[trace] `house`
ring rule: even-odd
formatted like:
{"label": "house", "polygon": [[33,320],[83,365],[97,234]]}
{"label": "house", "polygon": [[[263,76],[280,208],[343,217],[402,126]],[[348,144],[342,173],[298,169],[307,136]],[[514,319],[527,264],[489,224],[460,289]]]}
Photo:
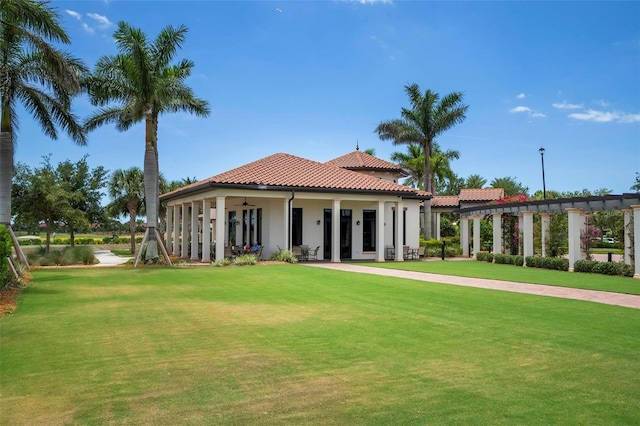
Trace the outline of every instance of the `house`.
{"label": "house", "polygon": [[[166,240],[168,251],[175,256],[189,257],[193,260],[223,259],[225,247],[250,244],[255,241],[263,245],[263,257],[268,258],[273,252],[304,244],[314,249],[319,246],[318,259],[335,262],[347,259],[384,261],[388,247],[410,246],[415,248],[419,246],[420,203],[431,198],[430,193],[398,184],[397,180],[405,176],[405,172],[396,165],[357,150],[344,156],[322,163],[284,153],[277,153],[162,195],[160,200],[167,203]],[[402,250],[395,250],[394,260],[402,260]]]}

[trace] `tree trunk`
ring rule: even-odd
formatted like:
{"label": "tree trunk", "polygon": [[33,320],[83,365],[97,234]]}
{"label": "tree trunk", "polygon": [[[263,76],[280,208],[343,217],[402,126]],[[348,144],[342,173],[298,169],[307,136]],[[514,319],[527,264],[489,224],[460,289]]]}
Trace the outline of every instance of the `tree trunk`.
{"label": "tree trunk", "polygon": [[[423,178],[425,191],[432,193],[431,192],[431,169],[430,164],[431,148],[430,143],[426,143],[423,147],[424,153],[424,173]],[[431,207],[430,200],[425,200],[423,212],[424,216],[423,225],[423,236],[425,240],[431,239]]]}
{"label": "tree trunk", "polygon": [[148,239],[146,245],[146,250],[145,261],[155,261],[158,257],[157,237],[156,228],[157,227],[159,178],[158,161],[155,140],[155,121],[151,115],[146,118],[146,137],[144,161],[144,175],[145,197],[147,217],[147,221]]}
{"label": "tree trunk", "polygon": [[73,227],[71,227],[68,223],[70,235],[70,247],[72,247],[72,249],[75,245],[75,233]]}
{"label": "tree trunk", "polygon": [[136,211],[137,209],[131,206],[129,206],[130,224],[129,222],[130,230],[130,250],[131,254],[135,254],[135,246],[136,244],[135,239],[136,221],[135,223],[136,215]]}
{"label": "tree trunk", "polygon": [[45,223],[46,227],[46,238],[45,249],[45,253],[47,256],[50,252],[51,235],[51,231],[53,226],[53,224],[51,220],[47,220]]}

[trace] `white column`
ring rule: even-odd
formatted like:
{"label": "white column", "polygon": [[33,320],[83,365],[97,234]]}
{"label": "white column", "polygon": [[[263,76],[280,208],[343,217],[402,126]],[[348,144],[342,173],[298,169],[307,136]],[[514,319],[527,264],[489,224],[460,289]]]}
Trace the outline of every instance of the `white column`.
{"label": "white column", "polygon": [[481,246],[480,226],[480,222],[481,216],[479,215],[473,215],[473,251],[474,249],[473,257],[476,258],[478,253],[480,252]]}
{"label": "white column", "polygon": [[588,216],[586,212],[582,211],[581,212],[581,219],[582,217],[580,235],[581,236],[580,241],[580,255],[582,260],[588,259],[587,258],[587,254],[583,243],[583,239],[586,238],[587,234],[588,226]]}
{"label": "white column", "polygon": [[459,226],[460,224],[460,241],[463,257],[469,257],[469,216],[461,216]]}
{"label": "white column", "polygon": [[188,215],[189,211],[189,208],[187,204],[182,204],[182,229],[181,252],[181,257],[186,259],[188,256],[188,251],[189,229],[189,225],[188,221],[189,219]]}
{"label": "white column", "polygon": [[502,253],[502,215],[503,214],[499,213],[492,214],[493,220],[493,254],[499,253],[498,254]]}
{"label": "white column", "polygon": [[215,261],[224,260],[225,236],[225,202],[226,198],[223,196],[216,196],[216,233],[215,256]]}
{"label": "white column", "polygon": [[180,248],[181,228],[180,230],[181,224],[181,219],[182,205],[175,205],[174,208],[174,218],[173,223],[174,227],[173,244],[173,256],[178,257],[180,254]]}
{"label": "white column", "polygon": [[211,219],[210,215],[211,211],[211,202],[204,199],[203,204],[203,211],[202,234],[202,257],[201,262],[206,263],[210,263],[211,259],[210,246],[211,248]]}
{"label": "white column", "polygon": [[633,211],[633,231],[634,235],[633,239],[634,251],[634,266],[635,270],[634,279],[640,279],[640,205],[633,205],[629,207],[631,207]]}
{"label": "white column", "polygon": [[379,200],[376,216],[376,262],[385,262],[385,251],[386,249],[384,235],[384,219],[385,221],[384,212],[385,202]]}
{"label": "white column", "polygon": [[522,212],[523,222],[523,258],[529,257],[534,255],[534,247],[533,224],[533,212],[529,211]]}
{"label": "white column", "polygon": [[581,251],[581,240],[580,235],[584,222],[581,210],[577,208],[567,208],[568,216],[568,232],[569,264],[569,271],[573,272],[574,263],[582,258]]}
{"label": "white column", "polygon": [[395,253],[395,261],[404,261],[403,238],[404,229],[403,216],[404,207],[402,201],[398,201],[400,202],[396,202],[396,213],[395,217],[396,221],[396,230]]}
{"label": "white column", "polygon": [[337,263],[341,262],[340,255],[340,200],[333,200],[332,209],[332,243],[331,254],[332,252],[331,262]]}
{"label": "white column", "polygon": [[624,220],[623,221],[623,236],[624,248],[623,261],[625,264],[632,265],[631,260],[631,253],[633,249],[631,241],[631,236],[633,232],[631,225],[632,209],[623,209]]}
{"label": "white column", "polygon": [[542,248],[541,246],[542,252],[541,250],[542,257],[546,257],[547,241],[549,237],[550,221],[550,213],[540,213],[541,221],[541,240]]}
{"label": "white column", "polygon": [[517,253],[522,256],[522,249],[521,251],[522,244],[521,244],[523,237],[523,228],[524,226],[523,221],[523,217],[522,213],[519,213],[517,217],[518,217],[518,233],[517,237],[518,243]]}
{"label": "white column", "polygon": [[173,249],[172,242],[173,224],[174,206],[167,206],[166,228],[165,234],[166,244],[167,251],[171,254]]}
{"label": "white column", "polygon": [[282,242],[283,240],[282,246],[283,250],[292,251],[291,242],[289,235],[290,226],[289,221],[290,212],[288,207],[290,202],[285,197],[283,205],[283,218],[284,222],[283,227],[284,232]]}
{"label": "white column", "polygon": [[441,224],[440,220],[441,218],[441,214],[440,212],[436,212],[435,215],[435,221],[434,219],[435,225],[435,238],[438,240],[442,239],[441,238]]}
{"label": "white column", "polygon": [[191,241],[191,253],[190,260],[195,261],[199,261],[198,250],[198,244],[199,240],[198,235],[198,214],[199,212],[198,203],[192,201],[191,206],[191,227],[190,231]]}

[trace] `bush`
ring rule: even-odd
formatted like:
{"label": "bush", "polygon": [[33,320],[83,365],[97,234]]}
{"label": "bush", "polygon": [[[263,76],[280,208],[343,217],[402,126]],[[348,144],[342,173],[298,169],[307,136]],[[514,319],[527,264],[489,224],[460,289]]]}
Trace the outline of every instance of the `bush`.
{"label": "bush", "polygon": [[495,254],[494,255],[494,262],[498,264],[508,264],[512,263],[509,258],[510,256],[511,255],[500,254],[502,253],[497,253]]}
{"label": "bush", "polygon": [[14,278],[13,274],[10,268],[8,263],[7,258],[12,256],[12,246],[13,246],[10,233],[9,232],[5,225],[0,225],[0,278],[2,281],[0,288],[1,288],[13,282]]}
{"label": "bush", "polygon": [[257,259],[255,255],[256,254],[249,253],[248,254],[244,254],[236,257],[234,258],[233,263],[237,266],[242,266],[253,265],[257,264]]}
{"label": "bush", "polygon": [[526,258],[526,266],[528,267],[548,269],[552,270],[556,270],[567,271],[569,263],[567,259],[562,258],[546,257],[535,257],[531,256]]}
{"label": "bush", "polygon": [[290,251],[285,250],[283,251],[276,252],[271,255],[270,260],[275,261],[281,261],[289,263],[297,263],[297,258],[293,255],[294,254]]}
{"label": "bush", "polygon": [[102,239],[102,243],[104,244],[108,244],[112,242],[112,238],[110,237],[105,237]]}
{"label": "bush", "polygon": [[523,266],[524,264],[524,257],[519,255],[513,255],[512,257],[512,261],[515,266]]}
{"label": "bush", "polygon": [[575,262],[574,263],[574,272],[582,272],[589,273],[593,272],[593,269],[596,263],[599,263],[595,261],[585,260],[579,260]]}
{"label": "bush", "polygon": [[45,256],[45,247],[41,247],[27,256],[30,264],[38,266],[62,266],[82,264],[87,265],[95,264],[97,261],[93,255],[93,251],[90,247],[82,246],[75,247],[66,247],[61,250],[50,250],[49,254]]}
{"label": "bush", "polygon": [[477,253],[476,258],[479,261],[484,261],[490,263],[492,263],[494,258],[493,254],[488,252],[487,252],[482,251]]}
{"label": "bush", "polygon": [[228,266],[232,264],[231,260],[227,258],[222,258],[224,259],[214,261],[212,264],[213,267],[223,267]]}

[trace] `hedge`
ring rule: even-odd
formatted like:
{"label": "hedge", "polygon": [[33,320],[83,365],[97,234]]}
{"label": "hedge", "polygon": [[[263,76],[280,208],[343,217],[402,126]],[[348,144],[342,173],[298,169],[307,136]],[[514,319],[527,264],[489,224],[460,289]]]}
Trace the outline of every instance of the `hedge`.
{"label": "hedge", "polygon": [[588,260],[579,260],[574,263],[574,272],[595,273],[610,275],[616,275],[630,277],[634,276],[634,271],[633,267],[622,262],[600,262]]}
{"label": "hedge", "polygon": [[526,258],[526,266],[529,267],[546,269],[555,270],[568,271],[569,265],[569,260],[564,258],[548,257],[531,256]]}

